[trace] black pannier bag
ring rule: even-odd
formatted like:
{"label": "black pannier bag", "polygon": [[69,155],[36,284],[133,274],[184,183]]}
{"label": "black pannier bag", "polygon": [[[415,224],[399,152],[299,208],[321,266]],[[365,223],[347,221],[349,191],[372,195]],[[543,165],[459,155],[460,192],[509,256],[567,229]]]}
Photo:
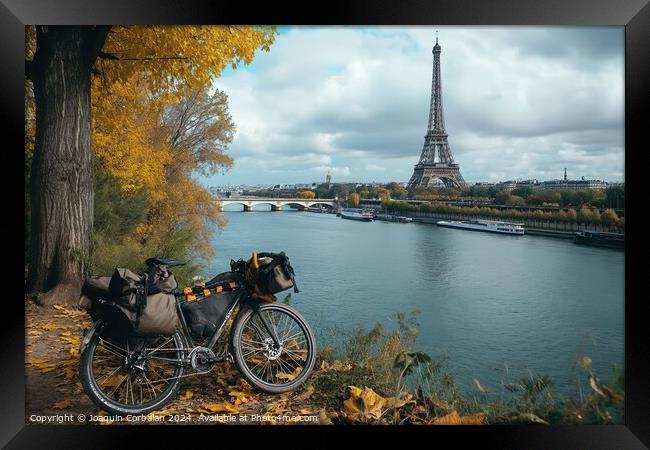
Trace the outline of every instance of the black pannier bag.
{"label": "black pannier bag", "polygon": [[230,308],[234,304],[242,279],[241,275],[231,272],[226,272],[218,275],[206,283],[192,288],[185,288],[186,301],[181,303],[183,314],[193,340],[203,337],[209,337],[215,332]]}
{"label": "black pannier bag", "polygon": [[103,277],[93,276],[86,278],[82,286],[80,298],[78,304],[79,307],[86,310],[91,311],[95,302],[98,302],[101,298],[106,300],[111,298],[109,287],[111,277]]}
{"label": "black pannier bag", "polygon": [[79,302],[79,306],[88,310],[94,319],[100,316],[109,324],[125,333],[134,333],[141,336],[158,335],[172,335],[179,327],[175,297],[173,293],[177,285],[173,275],[166,266],[159,266],[154,268],[147,274],[142,277],[128,269],[117,268],[111,277],[91,277],[86,279],[82,287],[82,292]]}
{"label": "black pannier bag", "polygon": [[289,259],[284,252],[278,253],[254,253],[249,263],[249,267],[250,273],[249,277],[254,284],[263,294],[274,294],[294,287],[294,292],[299,292],[295,280],[294,271],[289,262]]}

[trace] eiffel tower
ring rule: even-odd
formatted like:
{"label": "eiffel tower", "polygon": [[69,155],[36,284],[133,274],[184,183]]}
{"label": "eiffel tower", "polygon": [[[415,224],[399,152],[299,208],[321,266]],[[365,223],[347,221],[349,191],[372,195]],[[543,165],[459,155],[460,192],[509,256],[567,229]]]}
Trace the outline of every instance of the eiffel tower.
{"label": "eiffel tower", "polygon": [[448,143],[448,136],[445,129],[443,113],[441,85],[440,58],[441,50],[436,31],[436,42],[433,48],[433,70],[430,112],[427,133],[419,162],[415,165],[414,172],[407,186],[409,190],[420,187],[435,187],[443,185],[448,188],[464,189],[466,184],[460,172],[459,165],[454,162]]}

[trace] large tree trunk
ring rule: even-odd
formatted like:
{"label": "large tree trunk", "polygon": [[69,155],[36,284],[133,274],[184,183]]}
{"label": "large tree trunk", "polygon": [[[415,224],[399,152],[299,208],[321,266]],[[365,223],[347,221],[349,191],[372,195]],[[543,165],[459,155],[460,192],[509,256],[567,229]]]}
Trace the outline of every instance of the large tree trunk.
{"label": "large tree trunk", "polygon": [[43,303],[74,303],[78,298],[79,288],[90,252],[93,223],[93,155],[91,147],[90,88],[91,68],[104,41],[108,30],[101,30],[96,27],[57,26],[53,27],[39,27],[37,31],[37,50],[28,74],[33,81],[36,109],[36,126],[35,147],[30,180],[31,208],[31,241],[27,290],[31,293],[46,293],[40,298]]}

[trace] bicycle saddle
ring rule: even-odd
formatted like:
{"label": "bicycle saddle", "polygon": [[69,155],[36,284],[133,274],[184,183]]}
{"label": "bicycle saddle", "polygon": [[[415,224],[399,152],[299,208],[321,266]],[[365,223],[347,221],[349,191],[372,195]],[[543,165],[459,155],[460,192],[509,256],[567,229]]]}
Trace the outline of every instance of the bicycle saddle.
{"label": "bicycle saddle", "polygon": [[183,261],[177,260],[169,260],[153,257],[152,258],[148,258],[145,262],[148,266],[155,265],[165,265],[170,267],[183,265],[187,264]]}

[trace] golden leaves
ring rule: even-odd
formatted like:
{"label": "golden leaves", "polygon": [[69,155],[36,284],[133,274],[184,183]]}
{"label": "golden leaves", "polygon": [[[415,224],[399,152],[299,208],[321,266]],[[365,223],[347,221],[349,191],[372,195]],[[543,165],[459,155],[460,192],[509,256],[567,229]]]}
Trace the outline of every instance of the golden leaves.
{"label": "golden leaves", "polygon": [[455,410],[450,413],[444,416],[435,418],[430,421],[429,424],[434,425],[481,425],[485,424],[485,417],[483,414],[469,415],[465,416],[461,416]]}
{"label": "golden leaves", "polygon": [[386,399],[382,397],[370,388],[366,387],[362,389],[354,386],[349,386],[350,394],[349,398],[343,402],[343,411],[354,421],[359,421],[364,422],[370,419],[379,419],[382,415],[382,409],[386,403]]}
{"label": "golden leaves", "polygon": [[294,397],[295,402],[296,401],[304,401],[308,399],[312,396],[315,391],[315,389],[313,385],[309,385],[299,394]]}
{"label": "golden leaves", "polygon": [[240,404],[248,402],[250,399],[244,392],[238,391],[232,391],[227,394],[233,399],[234,405],[240,405]]}
{"label": "golden leaves", "polygon": [[41,325],[41,329],[45,331],[65,330],[67,329],[66,327],[59,325],[48,323]]}
{"label": "golden leaves", "polygon": [[179,413],[179,411],[175,409],[165,409],[154,411],[148,414],[147,416],[150,417],[158,417],[170,415],[174,415]]}
{"label": "golden leaves", "polygon": [[343,410],[344,418],[352,421],[365,423],[382,419],[385,413],[390,410],[396,410],[401,408],[408,404],[415,404],[411,394],[404,393],[397,397],[391,397],[385,398],[378,394],[370,388],[366,387],[362,389],[354,386],[349,386],[350,397],[343,402]]}
{"label": "golden leaves", "polygon": [[232,413],[238,413],[239,409],[235,404],[229,403],[224,402],[222,403],[215,403],[206,405],[199,409],[200,412],[213,413],[221,413],[225,412]]}
{"label": "golden leaves", "polygon": [[299,375],[303,368],[299,366],[295,368],[295,369],[292,373],[278,372],[275,377],[279,380],[284,381],[284,380],[289,381],[293,380]]}
{"label": "golden leaves", "polygon": [[180,400],[188,400],[192,398],[193,397],[193,393],[191,390],[187,390],[184,394],[180,396]]}
{"label": "golden leaves", "polygon": [[66,409],[71,407],[73,403],[69,400],[63,400],[58,402],[57,402],[50,406],[51,409],[60,410]]}
{"label": "golden leaves", "polygon": [[345,372],[351,370],[353,366],[349,362],[343,363],[339,360],[336,360],[331,364],[324,360],[321,363],[320,369],[324,371],[332,371]]}

